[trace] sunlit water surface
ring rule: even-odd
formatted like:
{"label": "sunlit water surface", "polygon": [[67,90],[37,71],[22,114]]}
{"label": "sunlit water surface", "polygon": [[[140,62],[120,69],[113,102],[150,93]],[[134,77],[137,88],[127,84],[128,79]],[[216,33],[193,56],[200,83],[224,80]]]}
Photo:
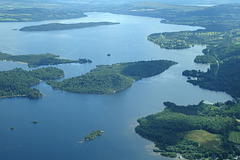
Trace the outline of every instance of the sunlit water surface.
{"label": "sunlit water surface", "polygon": [[[142,138],[133,131],[137,123],[137,119],[144,116],[164,110],[163,102],[168,100],[181,105],[196,104],[203,100],[207,100],[211,102],[223,102],[232,98],[224,93],[205,90],[201,89],[186,82],[187,79],[181,75],[182,71],[189,69],[198,69],[206,71],[209,66],[196,64],[192,61],[196,55],[200,55],[205,46],[196,46],[192,48],[183,50],[168,50],[162,49],[147,40],[147,35],[157,32],[168,32],[188,30],[195,30],[199,27],[194,27],[177,25],[161,24],[160,19],[154,18],[120,15],[105,13],[87,13],[88,17],[77,19],[21,23],[0,23],[0,51],[13,54],[33,54],[50,53],[60,55],[61,58],[75,59],[82,58],[92,59],[93,63],[89,64],[68,64],[54,66],[64,70],[66,74],[65,78],[76,76],[87,72],[100,64],[111,64],[121,62],[129,62],[143,60],[151,60],[164,59],[176,61],[178,64],[161,74],[153,77],[144,79],[133,84],[133,86],[121,92],[111,95],[96,95],[74,94],[56,90],[53,90],[44,82],[36,86],[44,95],[43,99],[35,100],[30,100],[26,98],[13,98],[0,100],[0,159],[3,160],[56,160],[88,160],[161,160],[168,159],[152,153],[152,142]],[[71,30],[44,32],[22,32],[12,30],[27,26],[53,22],[66,23],[91,22],[97,22],[100,21],[120,22],[120,25],[113,25]],[[86,134],[97,129],[105,130],[104,134],[92,141],[78,144]],[[20,67],[27,70],[29,69],[25,64],[9,62],[0,62],[0,70],[8,70],[16,67]],[[29,124],[33,121],[39,121],[39,124]],[[17,127],[12,131],[8,128],[13,127]],[[106,54],[111,54],[110,58]]]}

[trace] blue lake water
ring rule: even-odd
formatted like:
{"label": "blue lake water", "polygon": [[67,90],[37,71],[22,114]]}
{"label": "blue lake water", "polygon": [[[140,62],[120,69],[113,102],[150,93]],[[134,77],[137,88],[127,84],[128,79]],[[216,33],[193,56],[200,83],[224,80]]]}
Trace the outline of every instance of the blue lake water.
{"label": "blue lake water", "polygon": [[[0,160],[14,160],[18,159],[25,160],[52,160],[56,159],[61,160],[77,160],[82,159],[87,160],[160,160],[169,159],[152,153],[153,143],[142,138],[134,132],[134,128],[137,124],[137,119],[144,116],[164,110],[163,102],[167,101],[171,101],[177,104],[185,105],[198,103],[202,100],[207,100],[211,102],[223,102],[232,99],[231,96],[221,92],[208,91],[192,85],[186,82],[187,79],[181,75],[182,71],[189,69],[198,69],[206,71],[208,67],[207,65],[200,65],[193,62],[194,56],[202,54],[201,50],[205,48],[204,46],[196,46],[192,48],[183,50],[169,50],[163,49],[152,43],[147,40],[147,35],[156,32],[168,32],[188,30],[195,30],[200,27],[194,27],[177,25],[161,24],[160,19],[154,18],[112,14],[108,13],[94,13],[87,13],[88,17],[77,19],[36,22],[20,23],[0,23],[0,51],[13,54],[31,54],[50,53],[60,55],[61,58],[67,58],[72,59],[85,58],[90,59],[94,62],[90,64],[72,64],[60,65],[54,66],[64,70],[66,74],[65,78],[76,76],[87,72],[99,64],[111,64],[121,62],[127,62],[143,60],[164,59],[177,61],[179,63],[161,74],[153,77],[144,79],[135,83],[129,88],[113,95],[97,95],[77,94],[69,93],[57,90],[53,90],[44,82],[36,86],[44,95],[43,99],[35,100],[30,100],[26,98],[12,98],[0,100]],[[14,31],[11,29],[19,29],[25,26],[54,22],[65,23],[90,22],[97,22],[99,21],[121,22],[119,25],[102,26],[90,28],[61,31],[41,32],[26,32]],[[77,142],[81,141],[85,135],[94,130],[105,130],[104,134],[93,141],[78,144]],[[0,70],[8,70],[16,67],[20,67],[24,69],[29,69],[25,64],[9,62],[0,62]],[[39,121],[39,124],[31,124],[32,121]],[[17,128],[12,131],[8,129],[13,126]],[[106,56],[111,53],[111,57]]]}

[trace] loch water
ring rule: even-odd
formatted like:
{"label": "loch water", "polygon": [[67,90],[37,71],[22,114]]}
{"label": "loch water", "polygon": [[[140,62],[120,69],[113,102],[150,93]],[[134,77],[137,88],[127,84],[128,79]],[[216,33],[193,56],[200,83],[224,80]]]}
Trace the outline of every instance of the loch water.
{"label": "loch water", "polygon": [[[54,90],[43,81],[38,85],[34,86],[44,94],[43,98],[36,100],[30,100],[26,98],[14,98],[0,99],[0,160],[67,160],[134,160],[163,160],[168,159],[152,152],[153,147],[152,142],[142,138],[133,131],[137,123],[137,119],[164,110],[163,102],[170,101],[181,105],[196,104],[203,100],[213,102],[224,102],[233,98],[225,93],[205,90],[186,82],[187,78],[181,75],[182,71],[189,69],[194,69],[206,71],[209,65],[194,64],[193,60],[196,55],[201,55],[205,46],[197,46],[182,50],[169,50],[163,49],[147,40],[149,34],[157,32],[169,32],[200,29],[200,27],[166,24],[160,23],[160,19],[145,17],[92,12],[86,17],[77,19],[17,23],[0,23],[0,52],[15,54],[33,54],[50,53],[58,55],[62,58],[73,59],[86,58],[92,60],[92,64],[67,64],[54,66],[64,70],[66,78],[81,75],[102,64],[112,64],[122,62],[132,62],[142,60],[152,60],[165,59],[175,61],[179,63],[159,75],[136,82],[129,88],[116,94],[110,95],[77,94]],[[100,21],[119,22],[121,24],[60,31],[34,32],[22,32],[13,30],[26,26],[56,22],[61,23],[96,22]],[[83,140],[84,136],[90,132],[99,129],[104,130],[104,134],[94,140],[80,144],[77,143]],[[0,61],[0,70],[8,70],[17,67],[29,70],[26,64]],[[31,124],[32,121],[39,121],[39,124]],[[16,129],[10,130],[10,126]],[[106,54],[111,54],[110,58]]]}

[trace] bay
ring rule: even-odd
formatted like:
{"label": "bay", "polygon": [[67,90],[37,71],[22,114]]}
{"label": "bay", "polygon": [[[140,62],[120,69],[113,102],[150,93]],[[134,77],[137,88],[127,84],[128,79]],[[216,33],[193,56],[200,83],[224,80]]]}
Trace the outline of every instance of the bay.
{"label": "bay", "polygon": [[[151,60],[164,59],[176,61],[178,64],[172,67],[160,75],[144,79],[133,84],[133,86],[121,92],[111,95],[97,95],[75,94],[51,89],[44,81],[40,84],[34,87],[39,89],[44,95],[43,99],[35,100],[30,100],[26,98],[12,98],[0,100],[0,159],[7,160],[14,160],[18,159],[31,160],[49,160],[56,159],[63,160],[67,159],[72,160],[82,159],[127,160],[160,160],[169,159],[152,153],[152,142],[142,138],[134,132],[134,128],[137,124],[137,119],[141,117],[164,110],[163,102],[168,101],[183,105],[199,103],[202,100],[207,100],[211,102],[223,102],[232,99],[232,97],[222,92],[208,91],[192,85],[186,82],[187,79],[181,75],[182,71],[189,69],[194,69],[206,71],[209,66],[205,65],[196,64],[192,61],[196,55],[200,55],[205,46],[197,46],[183,50],[169,50],[163,49],[152,43],[147,40],[147,35],[157,32],[170,32],[188,30],[195,30],[201,27],[164,24],[160,23],[160,19],[154,18],[93,12],[86,13],[88,17],[77,19],[19,23],[0,23],[0,51],[12,54],[33,54],[50,53],[60,55],[61,58],[75,59],[82,58],[92,59],[93,63],[89,64],[67,64],[54,66],[64,70],[66,74],[65,78],[76,76],[87,72],[101,64],[112,64],[122,62],[130,62],[142,60]],[[12,29],[19,29],[25,26],[49,23],[69,23],[92,22],[100,22],[98,21],[120,22],[119,25],[102,26],[90,28],[70,30],[45,32],[21,32]],[[104,130],[104,134],[93,141],[78,144],[90,131],[99,130]],[[4,62],[0,62],[0,70],[6,70],[18,67],[29,70],[28,66],[22,63]],[[39,121],[39,124],[31,124],[32,121]],[[11,131],[9,127],[16,127]],[[110,58],[106,54],[111,54]]]}

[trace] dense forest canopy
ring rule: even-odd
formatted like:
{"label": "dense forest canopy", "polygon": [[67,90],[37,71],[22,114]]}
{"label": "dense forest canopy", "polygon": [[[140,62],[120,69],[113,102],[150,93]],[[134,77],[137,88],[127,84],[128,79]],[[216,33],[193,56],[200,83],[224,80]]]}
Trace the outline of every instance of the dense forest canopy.
{"label": "dense forest canopy", "polygon": [[[236,155],[240,155],[240,151],[233,145],[239,143],[236,138],[240,132],[239,128],[240,124],[235,120],[240,118],[240,104],[230,101],[225,103],[207,104],[202,101],[197,105],[179,106],[171,102],[166,102],[163,104],[167,107],[162,112],[147,116],[138,120],[139,124],[135,129],[138,134],[154,142],[159,149],[153,150],[156,152],[160,152],[163,156],[176,157],[177,153],[181,153],[185,159],[207,159],[211,157],[217,157],[221,159],[231,159]],[[234,141],[232,136],[236,136]]]}
{"label": "dense forest canopy", "polygon": [[154,60],[152,61],[141,61],[137,62],[121,63],[110,65],[101,65],[87,73],[80,76],[67,79],[62,80],[64,81],[47,81],[48,84],[52,86],[52,88],[66,91],[70,92],[90,94],[112,94],[119,91],[123,90],[131,86],[135,81],[148,77],[156,75],[161,73],[177,62],[162,60]]}
{"label": "dense forest canopy", "polygon": [[40,83],[41,80],[52,80],[60,78],[64,76],[64,72],[61,70],[56,68],[50,67],[46,68],[43,68],[30,71],[26,71],[20,68],[12,69],[14,70],[5,71],[1,71],[0,74],[0,98],[15,97],[21,96],[22,97],[27,97],[33,99],[41,98],[43,95],[39,90],[34,88],[29,88],[35,85]]}

